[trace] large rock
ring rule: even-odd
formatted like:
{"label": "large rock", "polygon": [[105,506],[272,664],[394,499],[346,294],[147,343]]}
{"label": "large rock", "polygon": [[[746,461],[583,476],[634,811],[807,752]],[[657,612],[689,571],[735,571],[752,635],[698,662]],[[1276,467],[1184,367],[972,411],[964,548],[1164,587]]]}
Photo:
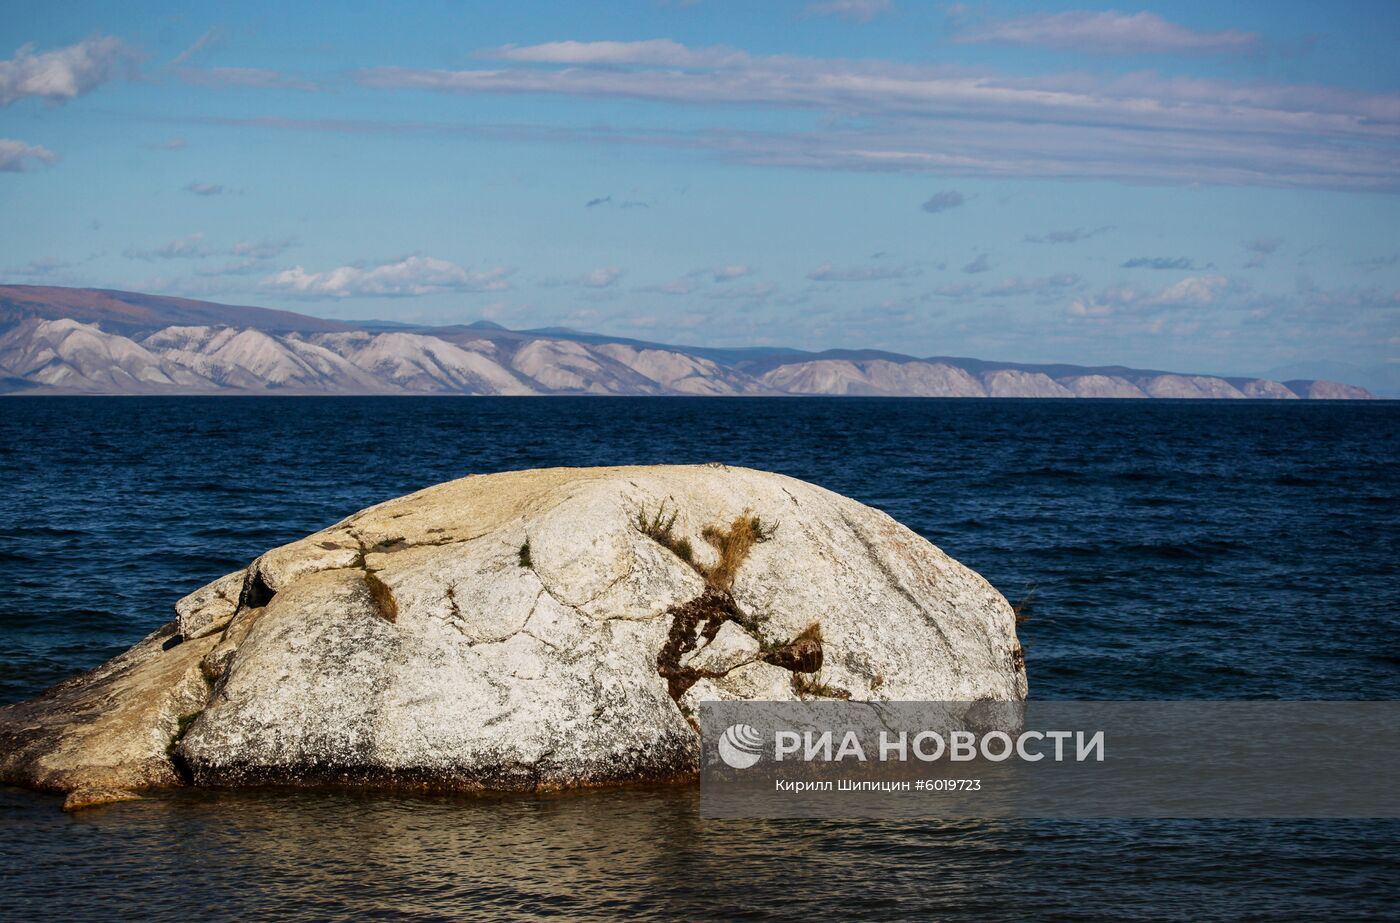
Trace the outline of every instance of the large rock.
{"label": "large rock", "polygon": [[464,478],[369,508],[319,533],[274,550],[180,601],[177,619],[108,664],[25,703],[0,709],[0,781],[69,793],[73,807],[185,783],[217,785],[333,783],[530,790],[693,776],[699,749],[692,713],[701,700],[845,696],[858,700],[1017,700],[1025,697],[1026,680],[1011,607],[986,581],[883,513],[799,480],[752,470],[713,466],[535,470]]}

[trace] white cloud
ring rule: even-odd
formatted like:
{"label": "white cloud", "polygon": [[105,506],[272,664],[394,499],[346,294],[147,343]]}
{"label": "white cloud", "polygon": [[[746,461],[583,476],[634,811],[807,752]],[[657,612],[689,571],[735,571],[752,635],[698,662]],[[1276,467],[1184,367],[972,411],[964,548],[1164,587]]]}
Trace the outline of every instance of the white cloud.
{"label": "white cloud", "polygon": [[654,284],[642,287],[641,291],[646,292],[676,296],[681,295],[688,295],[696,291],[700,284],[695,274],[692,273],[665,283]]}
{"label": "white cloud", "polygon": [[717,268],[713,271],[712,278],[717,283],[727,282],[750,275],[752,271],[751,267],[745,264],[728,264]]}
{"label": "white cloud", "polygon": [[600,289],[612,287],[622,276],[623,272],[620,268],[612,267],[600,267],[579,276],[567,277],[550,277],[542,280],[541,284],[547,287],[557,287],[568,286]]}
{"label": "white cloud", "polygon": [[8,105],[24,97],[38,97],[54,102],[65,101],[86,93],[134,67],[136,53],[119,39],[112,37],[97,37],[52,51],[34,54],[32,44],[19,47],[14,58],[0,62],[0,105]]}
{"label": "white cloud", "polygon": [[240,241],[235,243],[230,250],[232,255],[259,260],[265,260],[272,259],[279,255],[292,245],[292,240],[260,240],[258,241]]}
{"label": "white cloud", "polygon": [[1229,288],[1231,279],[1222,275],[1207,275],[1188,277],[1164,289],[1146,302],[1154,305],[1199,307],[1211,305],[1217,300],[1218,296]]}
{"label": "white cloud", "polygon": [[824,0],[806,5],[804,13],[809,16],[835,16],[858,22],[867,22],[882,14],[893,12],[894,8],[893,0]]}
{"label": "white cloud", "polygon": [[482,56],[549,67],[436,70],[390,67],[361,70],[354,76],[362,85],[466,93],[559,93],[568,95],[633,97],[703,105],[721,103],[823,108],[841,112],[939,119],[954,114],[1007,116],[1079,123],[1090,118],[1159,129],[1169,127],[1334,130],[1376,135],[1393,133],[1400,109],[1396,94],[1355,92],[1333,88],[1166,77],[1151,72],[1116,75],[1070,74],[1017,77],[939,65],[912,65],[870,60],[825,59],[785,55],[758,56],[723,46],[691,48],[668,39],[633,42],[560,42],[483,51]]}
{"label": "white cloud", "polygon": [[579,280],[581,284],[587,287],[600,288],[609,287],[615,284],[622,275],[622,270],[614,267],[606,267],[593,270]]}
{"label": "white cloud", "polygon": [[901,267],[865,267],[835,268],[829,263],[824,263],[815,270],[808,274],[807,278],[814,281],[829,282],[864,282],[903,278],[909,273]]}
{"label": "white cloud", "polygon": [[1030,278],[1014,277],[986,287],[983,294],[992,297],[1004,297],[1024,295],[1045,295],[1078,285],[1081,280],[1077,274],[1067,273],[1059,273],[1050,276]]}
{"label": "white cloud", "polygon": [[58,160],[58,155],[41,146],[28,144],[17,140],[0,138],[0,172],[22,172],[28,169],[30,160],[45,163],[52,163]]}
{"label": "white cloud", "polygon": [[1041,13],[978,24],[957,33],[953,40],[963,43],[987,42],[1046,47],[1108,55],[1181,53],[1188,54],[1235,52],[1251,50],[1259,44],[1259,36],[1254,33],[1230,30],[1220,31],[1197,31],[1171,22],[1149,12],[1127,14],[1114,11],[1075,10],[1056,13]]}
{"label": "white cloud", "polygon": [[1166,308],[1194,308],[1211,306],[1218,303],[1222,296],[1238,288],[1229,277],[1214,274],[1187,277],[1156,292],[1147,292],[1128,286],[1111,287],[1094,296],[1073,299],[1066,311],[1071,317],[1102,317],[1127,312],[1141,314],[1155,314]]}
{"label": "white cloud", "polygon": [[203,259],[216,256],[232,256],[240,258],[238,262],[224,269],[202,270],[198,274],[206,276],[249,274],[256,271],[266,271],[267,265],[259,265],[259,261],[272,260],[292,245],[290,240],[239,241],[227,248],[207,246],[203,232],[196,232],[155,248],[147,249],[130,247],[123,251],[123,255],[128,258],[148,261],[170,259]]}
{"label": "white cloud", "polygon": [[220,195],[224,192],[224,188],[223,184],[194,181],[185,186],[185,190],[199,196],[215,196]]}
{"label": "white cloud", "polygon": [[206,248],[203,242],[204,236],[203,232],[196,232],[185,237],[174,240],[162,246],[151,249],[128,248],[122,253],[127,258],[144,260],[169,259],[196,259],[208,256],[212,253]]}
{"label": "white cloud", "polygon": [[[669,39],[636,41],[559,41],[527,46],[508,45],[482,51],[479,57],[496,60],[573,65],[655,65],[676,68],[709,68],[745,65],[755,60],[747,52],[722,46],[713,46],[695,49]],[[420,72],[406,71],[405,74],[418,73],[444,75],[452,72]]]}
{"label": "white cloud", "polygon": [[1071,317],[1103,317],[1115,313],[1115,307],[1110,303],[1096,299],[1090,298],[1088,299],[1074,299],[1068,307],[1067,312]]}
{"label": "white cloud", "polygon": [[350,265],[320,272],[309,272],[299,265],[264,278],[262,285],[266,289],[309,298],[342,298],[360,296],[416,296],[448,291],[469,292],[501,291],[509,287],[507,279],[512,270],[500,268],[479,272],[472,272],[452,262],[429,257],[413,256],[395,262],[371,266]]}
{"label": "white cloud", "polygon": [[[390,67],[358,71],[354,78],[364,86],[471,94],[552,93],[578,97],[643,99],[678,104],[814,109],[863,120],[860,126],[784,132],[710,127],[702,131],[608,131],[607,141],[706,150],[727,158],[762,165],[986,176],[1088,176],[1146,181],[1376,189],[1400,187],[1400,167],[1392,153],[1400,137],[1400,95],[1305,85],[1164,76],[1158,73],[1096,74],[1087,72],[1010,76],[953,66],[752,54],[724,46],[690,47],[668,39],[634,42],[557,42],[484,51],[499,65],[454,71]],[[564,133],[579,140],[601,140],[602,133],[582,130]]]}
{"label": "white cloud", "polygon": [[975,294],[979,287],[975,282],[946,284],[932,289],[928,294],[935,297],[962,300]]}

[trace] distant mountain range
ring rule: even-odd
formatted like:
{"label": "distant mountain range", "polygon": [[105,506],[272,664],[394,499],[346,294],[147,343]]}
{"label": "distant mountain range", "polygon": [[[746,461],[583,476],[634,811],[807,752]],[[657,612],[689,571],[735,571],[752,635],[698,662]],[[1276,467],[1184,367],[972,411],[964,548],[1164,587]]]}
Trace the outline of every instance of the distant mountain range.
{"label": "distant mountain range", "polygon": [[1367,399],[1374,396],[1364,388],[1325,380],[1222,377],[1128,368],[1040,365],[947,357],[920,358],[870,350],[833,350],[817,353],[778,348],[727,349],[674,346],[553,328],[513,332],[490,322],[444,327],[419,327],[389,322],[340,322],[276,310],[116,291],[33,286],[0,286],[0,394],[407,394],[522,395],[569,394],[628,395],[860,395],[954,397]]}

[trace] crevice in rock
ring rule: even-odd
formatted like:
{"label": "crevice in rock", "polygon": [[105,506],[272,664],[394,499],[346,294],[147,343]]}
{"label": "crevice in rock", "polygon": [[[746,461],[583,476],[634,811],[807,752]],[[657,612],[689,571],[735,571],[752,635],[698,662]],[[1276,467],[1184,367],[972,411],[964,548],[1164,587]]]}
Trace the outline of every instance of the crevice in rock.
{"label": "crevice in rock", "polygon": [[531,784],[531,788],[537,792],[540,788],[540,784],[543,764],[555,754],[556,748],[551,747],[539,756],[534,762],[530,764]]}
{"label": "crevice in rock", "polygon": [[890,587],[911,604],[938,636],[946,651],[951,655],[955,651],[955,647],[937,617],[927,609],[917,596],[908,589],[882,558],[879,551],[860,526],[843,513],[842,520],[861,545],[867,559],[883,576]]}
{"label": "crevice in rock", "polygon": [[[725,672],[708,672],[681,665],[680,660],[697,647],[697,634],[712,642],[725,621],[733,621],[761,640],[760,620],[742,611],[731,593],[737,572],[755,545],[768,541],[776,531],[776,526],[764,523],[760,517],[746,510],[725,529],[712,525],[702,528],[701,536],[716,550],[718,560],[712,567],[696,562],[690,541],[674,532],[678,510],[668,510],[664,501],[652,514],[639,507],[634,522],[637,530],[669,550],[703,577],[707,587],[701,595],[665,610],[672,620],[667,639],[657,657],[657,671],[667,682],[669,693],[679,706],[681,697],[701,678],[724,676]],[[820,662],[819,638],[816,659]]]}
{"label": "crevice in rock", "polygon": [[[402,536],[392,536],[375,540],[371,545],[356,530],[346,527],[345,534],[356,543],[359,554],[351,566],[364,569],[366,555],[376,555],[395,554],[417,548],[427,548],[469,543],[478,540],[480,536],[463,537],[449,536],[415,541],[411,541]],[[429,532],[442,532],[442,529],[430,529]]]}
{"label": "crevice in rock", "polygon": [[[581,608],[564,600],[557,596],[549,586],[536,572],[537,579],[539,579],[543,593],[549,595],[556,603],[562,607],[570,610],[576,615],[582,618],[589,619],[591,617],[582,612]],[[612,620],[612,618],[607,619],[593,619],[593,621],[601,622]]]}
{"label": "crevice in rock", "polygon": [[257,567],[250,567],[241,590],[235,611],[240,611],[246,608],[260,608],[265,606],[276,596],[276,591],[270,587]]}
{"label": "crevice in rock", "polygon": [[682,657],[696,648],[697,629],[707,640],[713,640],[725,620],[739,621],[745,616],[727,591],[709,588],[698,597],[666,610],[672,619],[667,639],[657,657],[657,672],[667,680],[669,694],[677,701],[704,673],[689,667],[684,667],[679,663]]}
{"label": "crevice in rock", "polygon": [[205,693],[203,703],[199,710],[177,716],[175,732],[167,743],[166,754],[172,768],[183,784],[190,785],[194,783],[193,770],[179,750],[179,745],[194,722],[210,704],[215,693],[218,680],[223,677],[212,675],[206,656],[198,663],[198,670],[205,687]]}
{"label": "crevice in rock", "polygon": [[177,716],[177,729],[167,746],[167,757],[173,769],[183,784],[191,786],[194,782],[193,771],[188,762],[179,750],[179,744],[193,723],[203,711]]}
{"label": "crevice in rock", "polygon": [[351,566],[355,568],[364,569],[366,556],[369,551],[364,540],[353,528],[346,527],[346,535],[355,542],[357,549],[357,557],[352,561]]}
{"label": "crevice in rock", "polygon": [[[627,566],[624,572],[593,595],[579,604],[578,608],[589,605],[602,598],[620,584],[631,577],[635,568],[635,557],[628,557]],[[536,572],[537,577],[544,583],[543,577]]]}

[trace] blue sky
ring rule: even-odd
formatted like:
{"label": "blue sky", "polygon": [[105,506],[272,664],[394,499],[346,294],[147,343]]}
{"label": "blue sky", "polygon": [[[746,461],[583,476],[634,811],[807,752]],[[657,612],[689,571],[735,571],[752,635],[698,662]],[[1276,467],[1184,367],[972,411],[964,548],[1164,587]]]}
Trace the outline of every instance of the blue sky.
{"label": "blue sky", "polygon": [[898,352],[1245,372],[1320,360],[1394,369],[1400,353],[1400,13],[1395,3],[1170,3],[1149,8],[1015,3],[942,4],[884,0],[646,3],[368,4],[55,3],[0,20],[0,269],[6,282],[111,287],[279,307],[325,316],[452,324],[486,318],[517,328],[559,324],[646,339],[693,344],[887,348]]}

